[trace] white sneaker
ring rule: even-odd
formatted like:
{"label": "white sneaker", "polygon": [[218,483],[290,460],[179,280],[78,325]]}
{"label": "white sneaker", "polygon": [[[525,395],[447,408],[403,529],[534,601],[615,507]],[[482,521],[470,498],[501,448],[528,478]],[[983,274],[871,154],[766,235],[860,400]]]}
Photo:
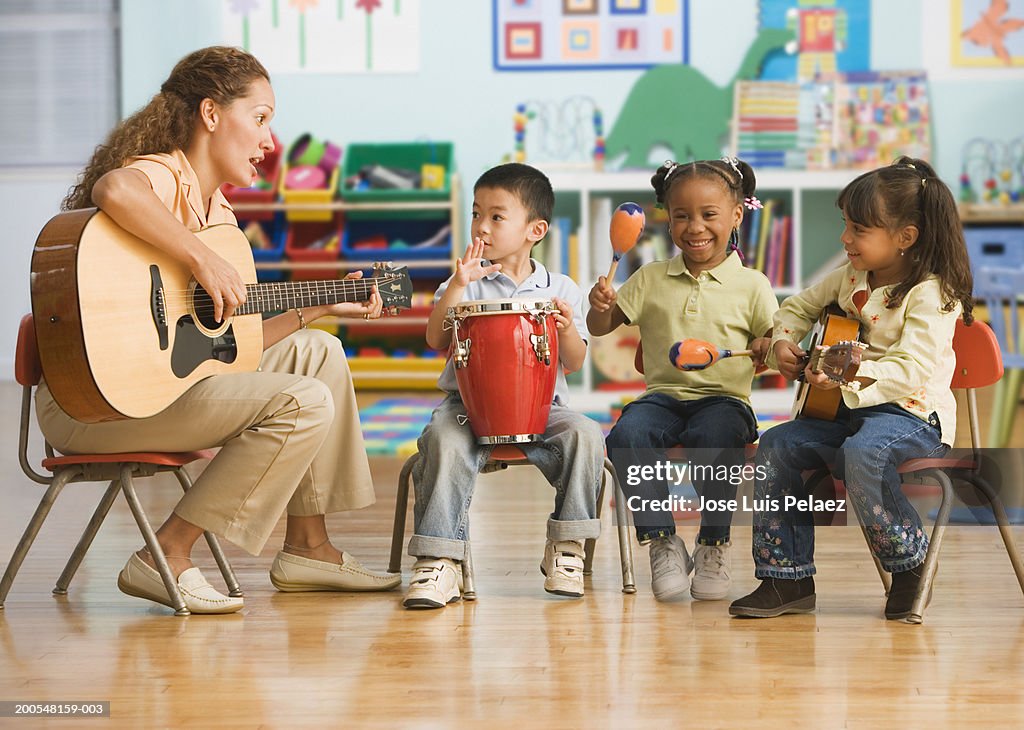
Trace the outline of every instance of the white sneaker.
{"label": "white sneaker", "polygon": [[446,558],[421,558],[415,562],[409,588],[402,605],[407,608],[442,608],[448,604],[460,600],[462,587],[462,576],[461,567],[453,560]]}
{"label": "white sneaker", "polygon": [[682,539],[677,534],[652,540],[649,547],[652,578],[652,588],[655,598],[660,601],[671,600],[686,592],[689,587],[689,574],[693,569],[693,563]]}
{"label": "white sneaker", "polygon": [[693,555],[695,569],[691,587],[691,594],[695,599],[704,600],[719,600],[724,598],[728,595],[731,583],[731,561],[730,552],[731,542],[719,546],[703,545],[696,545]]}
{"label": "white sneaker", "polygon": [[554,541],[547,539],[545,546],[544,556],[540,568],[545,577],[544,588],[548,593],[577,598],[584,596],[584,547],[581,541],[576,540]]}

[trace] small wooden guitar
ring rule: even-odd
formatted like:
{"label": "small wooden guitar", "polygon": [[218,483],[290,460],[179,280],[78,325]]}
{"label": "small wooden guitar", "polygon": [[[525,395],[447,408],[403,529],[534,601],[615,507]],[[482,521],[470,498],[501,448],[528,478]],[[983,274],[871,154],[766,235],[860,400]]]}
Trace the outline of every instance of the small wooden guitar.
{"label": "small wooden guitar", "polygon": [[[812,372],[823,372],[832,380],[842,386],[856,387],[855,377],[866,345],[860,342],[860,322],[838,313],[836,309],[830,308],[824,311],[812,330],[810,346],[804,357],[804,366],[810,364]],[[809,384],[800,378],[792,412],[792,418],[808,417],[831,421],[835,419],[842,397],[841,389],[823,389]]]}
{"label": "small wooden guitar", "polygon": [[262,313],[293,308],[367,300],[376,285],[387,310],[410,307],[412,288],[406,269],[381,269],[373,278],[257,283],[251,248],[242,231],[234,225],[215,225],[196,234],[237,270],[246,284],[247,301],[222,323],[214,319],[211,297],[197,284],[187,267],[158,249],[118,227],[106,214],[91,208],[61,214],[48,221],[36,241],[31,264],[31,299],[40,356],[46,383],[59,406],[77,421],[90,422],[148,417],[160,412],[198,381],[213,374],[256,371],[263,353]]}

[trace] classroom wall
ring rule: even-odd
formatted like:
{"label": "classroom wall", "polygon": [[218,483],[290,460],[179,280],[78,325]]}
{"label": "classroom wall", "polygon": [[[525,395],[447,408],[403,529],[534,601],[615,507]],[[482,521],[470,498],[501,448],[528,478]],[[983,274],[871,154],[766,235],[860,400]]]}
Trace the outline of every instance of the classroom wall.
{"label": "classroom wall", "polygon": [[[274,131],[287,142],[306,130],[340,142],[427,139],[455,142],[457,166],[468,186],[485,169],[513,149],[512,116],[516,103],[531,100],[556,100],[575,95],[590,96],[604,112],[606,129],[610,129],[639,71],[495,72],[491,60],[491,2],[487,0],[422,0],[420,73],[401,75],[276,75],[273,80],[279,106]],[[220,42],[220,0],[179,0],[173,3],[122,3],[122,114],[127,114],[144,104],[157,89],[176,60],[193,49]],[[29,309],[28,276],[31,246],[40,227],[56,211],[61,198],[74,179],[73,170],[0,170],[0,198],[8,233],[6,262],[0,269],[0,302],[6,305],[0,318],[0,377],[11,377],[18,319]],[[935,80],[932,84],[936,166],[943,179],[956,186],[963,143],[977,135],[1007,140],[1019,135],[1024,114],[1023,69],[994,80]],[[691,63],[719,85],[730,81],[757,29],[757,0],[691,0]],[[922,0],[872,0],[872,65],[878,69],[922,68],[929,43],[946,41],[946,35],[924,38],[920,30],[925,9]],[[824,240],[815,245],[835,246],[835,240]]]}

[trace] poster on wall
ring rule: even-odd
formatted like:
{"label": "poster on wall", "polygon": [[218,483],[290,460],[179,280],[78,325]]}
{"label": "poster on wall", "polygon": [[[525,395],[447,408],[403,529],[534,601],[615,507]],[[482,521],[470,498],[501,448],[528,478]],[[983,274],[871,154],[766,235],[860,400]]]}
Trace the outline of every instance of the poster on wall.
{"label": "poster on wall", "polygon": [[655,65],[688,63],[688,0],[493,0],[493,61],[495,69],[520,71],[606,69],[644,69]]}
{"label": "poster on wall", "polygon": [[1001,67],[1024,66],[1024,0],[951,0],[951,64],[960,67]]}
{"label": "poster on wall", "polygon": [[320,73],[411,73],[419,70],[420,0],[222,0],[222,31],[225,44],[239,46],[256,55],[271,73],[315,72]]}
{"label": "poster on wall", "polygon": [[765,80],[803,82],[813,80],[817,75],[866,71],[870,69],[870,4],[864,0],[759,0],[760,28],[788,29],[794,33],[794,40],[787,49],[787,54],[777,54],[766,61],[761,77]]}

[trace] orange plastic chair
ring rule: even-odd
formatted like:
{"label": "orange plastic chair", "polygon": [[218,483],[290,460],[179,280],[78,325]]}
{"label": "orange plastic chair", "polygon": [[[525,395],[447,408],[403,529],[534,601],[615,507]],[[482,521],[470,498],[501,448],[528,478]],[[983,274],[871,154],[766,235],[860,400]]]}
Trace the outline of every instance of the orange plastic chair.
{"label": "orange plastic chair", "polygon": [[[610,480],[615,490],[615,506],[620,559],[622,575],[622,593],[632,594],[636,592],[631,545],[625,503],[614,468],[607,458],[597,499],[597,519],[601,517],[601,509],[607,484]],[[408,458],[402,468],[399,478],[389,566],[387,571],[400,574],[412,470],[421,457],[418,451]],[[529,465],[526,457],[518,447],[513,445],[500,445],[495,447],[488,462],[481,468],[481,473],[489,473],[502,470],[516,464]],[[462,563],[463,583],[463,599],[476,600],[472,557],[469,540],[467,541],[466,558]],[[585,541],[584,574],[591,575],[596,539],[589,539]]]}
{"label": "orange plastic chair", "polygon": [[[22,317],[18,336],[15,368],[16,380],[23,388],[19,442],[19,458],[24,473],[31,479],[47,488],[19,542],[0,582],[0,610],[23,562],[51,508],[66,484],[73,482],[106,481],[110,482],[53,590],[53,594],[64,595],[119,491],[123,492],[148,548],[154,559],[175,609],[175,615],[184,616],[189,614],[162,550],[137,496],[134,486],[134,476],[149,476],[166,471],[173,472],[185,492],[191,487],[191,479],[182,467],[198,460],[212,458],[214,452],[209,450],[186,452],[146,452],[132,453],[56,455],[48,443],[43,444],[46,456],[40,464],[49,474],[40,473],[30,464],[28,452],[33,389],[41,380],[42,372],[32,314]],[[243,595],[235,576],[215,536],[207,531],[205,536],[231,596]]]}
{"label": "orange plastic chair", "polygon": [[[992,508],[1006,550],[1020,587],[1024,593],[1024,567],[1005,510],[997,493],[981,473],[982,465],[981,442],[977,408],[976,389],[995,384],[1004,375],[1000,345],[992,329],[986,323],[976,320],[969,326],[958,320],[953,341],[956,364],[950,388],[965,390],[972,444],[970,449],[950,453],[941,458],[912,459],[899,466],[898,473],[919,480],[928,479],[936,481],[941,489],[941,499],[924,564],[924,572],[910,616],[906,619],[908,623],[922,624],[925,607],[933,584],[942,537],[948,524],[954,496],[954,482],[965,483],[972,486],[986,498]],[[876,559],[875,563],[887,595],[892,581]],[[827,469],[816,471],[812,479],[830,477]]]}

